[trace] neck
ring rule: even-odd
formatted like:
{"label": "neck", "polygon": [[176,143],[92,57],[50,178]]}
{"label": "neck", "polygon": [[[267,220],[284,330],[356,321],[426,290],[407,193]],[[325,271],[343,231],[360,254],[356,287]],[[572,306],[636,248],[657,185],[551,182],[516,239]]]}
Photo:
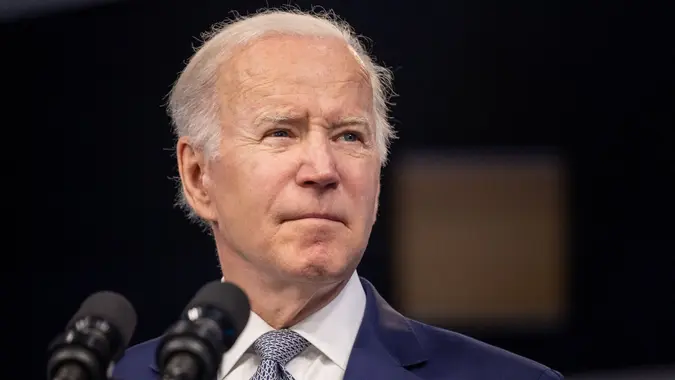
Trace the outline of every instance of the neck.
{"label": "neck", "polygon": [[243,260],[237,255],[220,255],[220,262],[224,280],[233,283],[241,288],[248,296],[252,311],[256,314],[274,329],[288,328],[298,323],[322,308],[333,300],[342,291],[350,277],[338,280],[319,282],[315,281],[287,280],[261,273],[248,262]]}
{"label": "neck", "polygon": [[248,289],[259,289],[250,293],[252,310],[274,329],[289,328],[300,322],[328,304],[337,296],[344,287],[346,280],[335,283],[318,285],[314,284],[306,284],[309,286],[302,286],[297,284],[262,286],[255,284]]}

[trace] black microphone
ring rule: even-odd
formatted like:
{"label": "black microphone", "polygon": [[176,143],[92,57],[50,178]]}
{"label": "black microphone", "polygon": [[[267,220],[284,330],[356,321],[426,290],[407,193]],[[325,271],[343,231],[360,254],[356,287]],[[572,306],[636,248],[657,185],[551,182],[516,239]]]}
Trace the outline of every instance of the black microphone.
{"label": "black microphone", "polygon": [[250,312],[250,306],[248,298],[242,290],[233,284],[214,281],[203,286],[189,303],[178,322],[169,328],[165,334],[160,340],[156,353],[156,361],[163,380],[211,380],[215,378],[224,353],[230,349],[247,324]]}
{"label": "black microphone", "polygon": [[48,353],[47,376],[48,380],[106,380],[111,376],[114,365],[123,354],[133,334],[137,321],[137,315],[131,303],[124,297],[114,292],[104,291],[93,294],[86,299],[67,325],[64,333],[60,334],[49,346]]}

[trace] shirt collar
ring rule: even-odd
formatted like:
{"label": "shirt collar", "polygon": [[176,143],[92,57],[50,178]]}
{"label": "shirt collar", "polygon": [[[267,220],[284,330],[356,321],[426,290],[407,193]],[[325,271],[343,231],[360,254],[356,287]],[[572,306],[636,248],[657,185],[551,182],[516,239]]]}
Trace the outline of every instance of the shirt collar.
{"label": "shirt collar", "polygon": [[327,305],[318,311],[291,328],[306,339],[332,361],[343,370],[346,369],[350,354],[364,315],[366,303],[366,295],[358,276],[355,271],[340,294]]}
{"label": "shirt collar", "polygon": [[[355,270],[340,294],[327,305],[290,329],[302,336],[338,366],[345,371],[365,310],[366,302],[366,295],[358,276]],[[256,314],[252,312],[246,326],[232,347],[224,354],[220,369],[220,378],[227,375],[256,340],[265,333],[274,330]]]}
{"label": "shirt collar", "polygon": [[274,329],[264,321],[255,313],[251,312],[246,326],[231,348],[223,355],[223,359],[220,367],[219,378],[224,378],[235,366],[240,359],[258,338],[267,332]]}

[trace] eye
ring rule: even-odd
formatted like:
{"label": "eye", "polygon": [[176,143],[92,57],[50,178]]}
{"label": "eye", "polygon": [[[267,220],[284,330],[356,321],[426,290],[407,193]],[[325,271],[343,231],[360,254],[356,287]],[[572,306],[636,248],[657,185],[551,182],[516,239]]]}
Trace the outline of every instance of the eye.
{"label": "eye", "polygon": [[292,136],[288,130],[275,130],[270,133],[269,134],[270,137],[281,138],[287,138]]}
{"label": "eye", "polygon": [[347,142],[357,142],[362,140],[361,136],[359,133],[355,132],[344,132],[340,137],[344,139]]}

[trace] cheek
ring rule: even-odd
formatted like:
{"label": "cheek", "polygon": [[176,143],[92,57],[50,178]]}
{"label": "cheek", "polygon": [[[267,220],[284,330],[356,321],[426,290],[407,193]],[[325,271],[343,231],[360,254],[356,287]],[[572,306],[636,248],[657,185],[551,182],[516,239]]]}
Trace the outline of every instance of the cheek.
{"label": "cheek", "polygon": [[249,188],[253,187],[249,185],[250,179],[250,171],[245,168],[241,163],[236,160],[232,160],[232,157],[221,157],[219,161],[210,168],[210,184],[209,189],[212,199],[216,200],[218,209],[222,212],[227,211],[227,214],[236,213],[240,213],[241,204],[247,201],[241,197],[250,194]]}
{"label": "cheek", "polygon": [[240,214],[243,213],[251,215],[265,212],[279,190],[280,182],[281,163],[258,159],[249,159],[243,160],[241,156],[239,160],[231,160],[229,165],[222,167],[218,185],[216,189],[221,202],[231,208],[238,209]]}
{"label": "cheek", "polygon": [[361,209],[371,211],[377,202],[379,185],[379,171],[371,169],[373,167],[362,167],[353,172],[349,181],[350,192],[355,200],[360,203]]}

